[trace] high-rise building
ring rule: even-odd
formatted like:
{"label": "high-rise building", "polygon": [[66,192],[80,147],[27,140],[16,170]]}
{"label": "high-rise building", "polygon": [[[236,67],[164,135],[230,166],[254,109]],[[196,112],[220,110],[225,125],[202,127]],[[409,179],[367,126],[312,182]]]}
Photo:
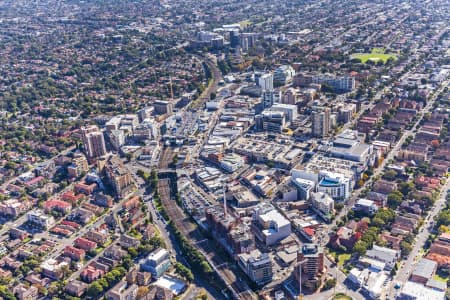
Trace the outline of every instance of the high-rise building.
{"label": "high-rise building", "polygon": [[297,89],[293,88],[288,88],[284,93],[281,102],[284,104],[296,105],[299,100],[299,92]]}
{"label": "high-rise building", "polygon": [[287,122],[291,122],[298,118],[297,110],[297,106],[295,105],[285,104],[279,103],[275,103],[270,109],[271,111],[275,111],[282,112],[285,114]]}
{"label": "high-rise building", "polygon": [[[316,290],[320,285],[324,271],[324,255],[323,248],[316,244],[304,244],[300,250],[297,255],[297,261],[298,265],[294,271],[294,277],[296,280],[296,282],[301,282],[302,286],[307,288],[311,290]],[[301,273],[301,280],[300,277],[300,271]]]}
{"label": "high-rise building", "polygon": [[145,119],[150,118],[154,110],[154,107],[145,107],[141,109],[136,113],[138,114],[139,122],[143,122]]}
{"label": "high-rise building", "polygon": [[355,77],[347,76],[343,76],[337,77],[333,75],[327,74],[323,74],[325,75],[314,76],[312,79],[312,83],[323,84],[325,84],[329,86],[334,90],[342,92],[350,92],[354,90],[355,88]]}
{"label": "high-rise building", "polygon": [[129,192],[131,187],[133,186],[133,182],[131,174],[127,168],[126,169],[123,163],[118,156],[110,156],[104,163],[104,167],[102,168],[110,184],[113,189],[116,198],[120,198],[124,196],[128,192]]}
{"label": "high-rise building", "polygon": [[169,101],[158,100],[153,103],[153,105],[154,109],[157,114],[171,114],[173,111],[173,103]]}
{"label": "high-rise building", "polygon": [[245,253],[238,255],[239,259],[238,264],[244,272],[248,275],[251,280],[257,284],[263,284],[271,281],[273,276],[272,261],[267,253],[262,253],[256,249],[249,253]]}
{"label": "high-rise building", "polygon": [[262,104],[264,109],[270,108],[275,103],[279,103],[281,98],[281,91],[267,90],[263,90],[262,97]]}
{"label": "high-rise building", "polygon": [[291,81],[292,81],[292,79],[295,75],[295,71],[291,66],[287,65],[282,65],[275,70],[273,77],[274,82],[279,85],[284,85]]}
{"label": "high-rise building", "polygon": [[240,33],[238,29],[233,29],[235,30],[231,30],[229,34],[230,34],[230,46],[234,48],[240,45],[240,39],[241,41],[240,34]]}
{"label": "high-rise building", "polygon": [[106,149],[104,137],[102,133],[96,125],[90,125],[92,126],[83,127],[81,128],[82,138],[83,143],[86,151],[87,156],[90,158],[97,158],[106,155]]}
{"label": "high-rise building", "polygon": [[256,129],[261,131],[282,132],[286,125],[286,117],[284,112],[267,110],[264,110],[261,114],[256,116],[255,119],[255,123]]}
{"label": "high-rise building", "polygon": [[312,127],[312,135],[315,137],[325,137],[329,134],[330,128],[330,110],[329,108],[325,108],[321,111],[313,111],[311,115]]}
{"label": "high-rise building", "polygon": [[273,84],[274,78],[272,74],[268,73],[264,74],[263,74],[258,78],[257,85],[264,91],[272,91],[273,89]]}

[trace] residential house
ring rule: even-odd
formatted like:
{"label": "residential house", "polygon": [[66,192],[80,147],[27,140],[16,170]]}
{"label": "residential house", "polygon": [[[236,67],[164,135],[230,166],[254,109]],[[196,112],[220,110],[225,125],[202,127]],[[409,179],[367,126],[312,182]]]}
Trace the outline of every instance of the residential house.
{"label": "residential house", "polygon": [[385,267],[388,271],[392,270],[399,259],[400,257],[400,251],[374,245],[372,249],[371,249],[366,252],[366,256],[380,261],[386,264]]}
{"label": "residential house", "polygon": [[408,234],[412,233],[415,228],[417,227],[418,223],[419,216],[414,217],[412,217],[416,215],[409,214],[405,215],[397,215],[394,222],[392,226],[391,233],[396,234],[408,235]]}
{"label": "residential house", "polygon": [[54,259],[48,259],[42,263],[40,264],[42,275],[43,275],[51,279],[58,280],[62,279],[63,273],[63,269],[70,266],[69,265],[66,261],[58,261]]}
{"label": "residential house", "polygon": [[66,285],[65,290],[68,294],[74,297],[81,297],[86,291],[88,287],[88,284],[85,283],[78,280],[72,280]]}
{"label": "residential house", "polygon": [[125,281],[120,281],[120,282],[107,292],[106,295],[107,300],[132,300],[136,299],[136,298],[138,287],[135,283],[130,285]]}
{"label": "residential house", "polygon": [[121,235],[119,242],[122,247],[127,248],[132,248],[130,247],[136,248],[140,243],[139,239],[132,237],[128,235],[124,234],[125,235]]}
{"label": "residential house", "polygon": [[69,257],[74,260],[79,261],[85,258],[85,252],[83,249],[79,249],[69,245],[67,246],[66,246],[63,253],[64,253],[64,255]]}
{"label": "residential house", "polygon": [[394,191],[398,189],[398,187],[396,183],[382,179],[375,181],[372,191],[374,192],[382,194],[387,195]]}
{"label": "residential house", "polygon": [[97,247],[97,243],[82,237],[78,237],[74,242],[74,246],[83,250],[88,251],[95,249]]}
{"label": "residential house", "polygon": [[106,272],[91,265],[88,265],[80,274],[80,278],[84,281],[88,283],[90,283],[96,280],[101,278]]}
{"label": "residential house", "polygon": [[100,230],[96,229],[91,229],[86,233],[84,237],[89,240],[101,245],[105,244],[109,239],[110,236],[109,235],[107,231]]}
{"label": "residential house", "polygon": [[19,300],[34,300],[38,299],[39,291],[38,293],[38,288],[34,286],[25,286],[24,284],[20,283],[20,284],[14,287],[13,289],[13,293],[16,297]]}
{"label": "residential house", "polygon": [[60,200],[53,199],[46,201],[43,205],[44,211],[47,213],[49,213],[54,210],[55,211],[65,214],[67,214],[72,209],[72,205],[70,203]]}

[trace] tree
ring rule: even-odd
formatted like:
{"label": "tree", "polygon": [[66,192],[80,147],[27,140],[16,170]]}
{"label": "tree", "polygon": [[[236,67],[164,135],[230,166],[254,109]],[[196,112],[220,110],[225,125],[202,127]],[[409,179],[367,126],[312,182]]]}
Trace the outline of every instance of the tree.
{"label": "tree", "polygon": [[138,252],[136,248],[132,247],[128,248],[127,250],[130,255],[130,256],[134,258],[138,256]]}
{"label": "tree", "polygon": [[335,285],[336,287],[337,282],[336,278],[333,278],[326,280],[322,289],[324,291],[328,290],[334,287]]}
{"label": "tree", "polygon": [[374,217],[372,220],[371,225],[378,227],[378,228],[382,228],[385,224],[385,223],[382,219],[378,217]]}
{"label": "tree", "polygon": [[403,195],[401,192],[397,191],[394,191],[388,195],[388,200],[387,202],[389,207],[395,209],[400,205],[403,199]]}
{"label": "tree", "polygon": [[403,182],[399,184],[399,191],[405,196],[407,196],[410,192],[414,190],[415,187],[413,183],[411,182]]}
{"label": "tree", "polygon": [[94,298],[98,298],[99,295],[103,292],[103,288],[102,286],[99,282],[95,281],[89,287],[87,291],[87,295],[88,295]]}
{"label": "tree", "polygon": [[397,175],[397,172],[393,170],[389,170],[387,171],[383,174],[383,178],[390,181],[396,180],[395,179]]}
{"label": "tree", "polygon": [[124,257],[122,265],[127,269],[125,270],[129,270],[134,264],[132,258],[128,255]]}
{"label": "tree", "polygon": [[353,251],[359,254],[360,255],[364,255],[366,253],[368,246],[364,241],[360,240],[357,242],[356,243],[354,247],[353,246]]}
{"label": "tree", "polygon": [[404,240],[400,243],[400,245],[401,253],[403,257],[405,257],[409,255],[409,254],[412,250],[412,245],[408,242]]}
{"label": "tree", "polygon": [[203,260],[200,264],[202,270],[205,274],[212,273],[213,271],[211,267],[207,261]]}
{"label": "tree", "polygon": [[436,222],[437,226],[446,225],[444,226],[449,226],[450,224],[450,211],[449,209],[447,210],[441,211],[438,215],[436,219]]}
{"label": "tree", "polygon": [[139,287],[137,292],[136,299],[140,299],[144,297],[144,296],[148,294],[149,290],[149,287],[145,286],[140,286],[142,287]]}
{"label": "tree", "polygon": [[101,285],[104,290],[107,290],[109,286],[109,284],[107,280],[104,277],[97,280],[97,282]]}
{"label": "tree", "polygon": [[178,262],[175,265],[175,269],[178,274],[184,278],[189,282],[192,282],[194,279],[193,273],[187,267],[182,264]]}
{"label": "tree", "polygon": [[111,286],[116,282],[116,278],[114,274],[111,272],[109,272],[105,275],[104,279],[105,278],[110,286]]}
{"label": "tree", "polygon": [[[380,219],[385,223],[383,224],[388,224],[394,221],[396,213],[395,212],[395,211],[389,208],[385,208],[387,209],[382,209],[378,210],[375,216],[374,215],[374,219],[376,218]],[[373,223],[373,220],[372,221]]]}
{"label": "tree", "polygon": [[0,288],[0,295],[4,298],[2,299],[9,300],[15,300],[16,298],[12,292],[7,286],[1,285]]}

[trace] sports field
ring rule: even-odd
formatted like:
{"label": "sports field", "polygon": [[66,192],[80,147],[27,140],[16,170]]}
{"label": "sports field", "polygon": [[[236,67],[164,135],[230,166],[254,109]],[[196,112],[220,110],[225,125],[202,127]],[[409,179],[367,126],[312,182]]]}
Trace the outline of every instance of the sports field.
{"label": "sports field", "polygon": [[390,58],[395,59],[393,60],[397,59],[397,55],[389,53],[385,53],[385,50],[382,48],[373,48],[371,52],[372,53],[356,53],[351,55],[350,58],[353,59],[360,59],[362,63],[366,64],[365,63],[370,60],[374,62],[383,61],[383,63],[387,63],[385,62]]}

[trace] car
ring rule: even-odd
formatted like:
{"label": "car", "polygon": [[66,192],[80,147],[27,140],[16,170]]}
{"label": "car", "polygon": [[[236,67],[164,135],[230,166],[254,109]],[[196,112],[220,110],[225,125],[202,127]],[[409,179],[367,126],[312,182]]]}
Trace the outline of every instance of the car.
{"label": "car", "polygon": [[397,282],[394,286],[395,289],[400,289],[401,288],[401,284]]}

